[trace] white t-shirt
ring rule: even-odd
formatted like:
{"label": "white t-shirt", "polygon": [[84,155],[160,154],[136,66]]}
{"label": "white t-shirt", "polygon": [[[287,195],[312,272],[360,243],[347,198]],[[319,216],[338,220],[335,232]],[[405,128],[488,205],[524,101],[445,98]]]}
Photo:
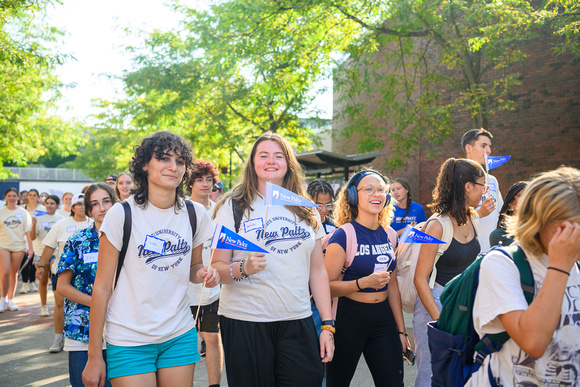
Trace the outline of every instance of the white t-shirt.
{"label": "white t-shirt", "polygon": [[46,236],[52,228],[59,220],[63,219],[63,217],[57,214],[53,215],[45,215],[37,217],[36,230],[36,237],[33,241],[34,254],[39,257],[41,256],[44,249],[45,245],[43,241]]}
{"label": "white t-shirt", "polygon": [[[212,288],[203,288],[202,284],[190,283],[189,284],[187,293],[189,298],[190,304],[194,306],[200,305],[204,306],[209,305],[219,299],[220,291],[220,286],[216,286]],[[211,256],[211,235],[204,243],[203,250],[203,262],[204,266],[208,266],[210,264]],[[213,215],[216,204],[210,200],[210,208],[207,212],[210,219]],[[203,289],[203,296],[202,293],[202,287]],[[201,302],[199,301],[201,296]]]}
{"label": "white t-shirt", "polygon": [[[519,348],[513,339],[509,339],[498,352],[487,357],[482,367],[469,379],[468,386],[489,386],[488,365],[490,364],[495,379],[499,378],[498,385],[503,386],[568,386],[577,385],[580,379],[580,273],[575,264],[568,280],[558,325],[551,341],[543,356],[537,360]],[[485,257],[481,265],[478,290],[475,298],[473,311],[474,327],[479,335],[497,333],[505,331],[498,316],[516,310],[526,310],[528,306],[521,287],[519,271],[512,261],[497,251]],[[536,297],[546,276],[549,258],[544,253],[540,258],[526,252],[534,277]]]}
{"label": "white t-shirt", "polygon": [[497,224],[499,217],[499,213],[503,204],[503,200],[497,180],[493,175],[487,174],[487,183],[489,187],[489,191],[482,198],[482,200],[476,210],[480,208],[482,202],[490,196],[495,200],[495,209],[488,215],[480,219],[479,240],[481,248],[481,252],[484,253],[490,249],[489,235],[497,228]]}
{"label": "white t-shirt", "polygon": [[71,215],[71,211],[66,211],[62,208],[60,208],[55,212],[65,218],[70,216]]}
{"label": "white t-shirt", "polygon": [[[266,237],[265,238],[264,249],[268,251],[266,269],[248,279],[233,282],[222,286],[220,298],[219,314],[233,319],[256,322],[267,322],[302,319],[311,315],[309,290],[310,260],[316,240],[325,236],[325,232],[320,223],[320,217],[316,216],[319,226],[317,233],[303,221],[299,221],[295,215],[283,206],[270,206],[266,217],[266,207],[262,198],[258,196],[251,205],[253,209],[248,218],[248,211],[244,213],[238,234],[261,247],[264,231],[259,225],[264,224]],[[227,200],[218,210],[215,221],[235,232],[231,201]],[[248,252],[234,250],[231,263],[238,262],[249,257]]]}
{"label": "white t-shirt", "polygon": [[25,233],[30,231],[32,226],[32,220],[30,214],[24,209],[17,206],[15,210],[10,210],[6,207],[0,208],[0,249],[13,252],[28,251]]}
{"label": "white t-shirt", "polygon": [[[204,207],[194,202],[197,218],[196,235],[193,237],[188,214],[185,206],[176,214],[174,208],[160,209],[149,203],[145,210],[137,206],[132,196],[125,201],[130,204],[132,212],[132,230],[123,267],[120,273],[117,286],[113,292],[107,313],[105,337],[107,343],[122,346],[133,346],[162,343],[172,339],[194,328],[187,291],[189,282],[192,250],[206,241],[213,233],[211,221]],[[106,214],[101,231],[119,252],[122,247],[124,212],[121,203],[117,203]],[[160,242],[163,252],[154,247],[150,240]]]}
{"label": "white t-shirt", "polygon": [[48,233],[44,238],[42,243],[45,245],[56,249],[54,254],[56,258],[51,267],[51,273],[56,274],[61,253],[62,253],[64,246],[69,237],[75,233],[81,230],[92,226],[93,222],[91,218],[88,218],[84,221],[78,222],[71,216],[58,221],[54,224]]}

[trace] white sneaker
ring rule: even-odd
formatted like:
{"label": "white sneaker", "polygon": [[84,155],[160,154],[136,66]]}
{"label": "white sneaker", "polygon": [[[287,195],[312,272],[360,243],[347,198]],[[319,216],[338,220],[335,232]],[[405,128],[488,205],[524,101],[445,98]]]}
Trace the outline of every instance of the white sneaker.
{"label": "white sneaker", "polygon": [[50,352],[53,353],[57,353],[62,351],[64,346],[64,337],[60,336],[56,336],[54,341],[52,345],[49,349]]}
{"label": "white sneaker", "polygon": [[33,282],[29,284],[29,291],[32,292],[37,292],[38,290],[38,289],[35,283]]}
{"label": "white sneaker", "polygon": [[6,302],[4,298],[3,297],[0,301],[0,313],[4,312],[6,307]]}
{"label": "white sneaker", "polygon": [[49,315],[49,310],[47,305],[43,305],[45,306],[41,306],[41,310],[40,315],[42,317],[48,317]]}
{"label": "white sneaker", "polygon": [[21,288],[19,292],[19,294],[27,294],[29,291],[29,287],[28,283],[23,283]]}
{"label": "white sneaker", "polygon": [[7,300],[6,304],[8,307],[10,311],[18,311],[19,309],[17,305],[15,304],[13,300]]}

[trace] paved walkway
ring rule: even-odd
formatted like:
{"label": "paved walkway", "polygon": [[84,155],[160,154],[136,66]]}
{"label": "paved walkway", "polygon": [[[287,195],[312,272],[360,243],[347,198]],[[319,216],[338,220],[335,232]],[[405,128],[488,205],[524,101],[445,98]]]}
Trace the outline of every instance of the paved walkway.
{"label": "paved walkway", "polygon": [[[69,386],[68,377],[68,358],[66,352],[54,353],[49,353],[48,349],[54,340],[54,332],[52,324],[52,312],[54,304],[51,291],[48,295],[48,301],[51,317],[40,317],[40,302],[38,292],[19,295],[20,283],[14,300],[19,307],[19,311],[14,312],[8,311],[0,314],[0,386],[4,387],[21,386],[51,386],[56,387]],[[351,386],[373,386],[372,378],[362,356]],[[208,386],[205,358],[196,365],[194,386]],[[416,367],[405,366],[405,386],[412,386]],[[228,386],[224,371],[221,386]],[[411,324],[410,316],[406,316],[406,323],[409,328]]]}

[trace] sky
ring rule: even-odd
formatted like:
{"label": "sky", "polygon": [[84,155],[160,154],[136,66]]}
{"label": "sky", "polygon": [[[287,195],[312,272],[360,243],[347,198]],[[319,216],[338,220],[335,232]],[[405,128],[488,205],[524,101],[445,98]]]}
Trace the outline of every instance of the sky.
{"label": "sky", "polygon": [[[117,92],[122,92],[122,84],[108,75],[121,75],[123,70],[131,67],[130,57],[125,53],[124,46],[137,43],[141,40],[135,36],[128,36],[124,30],[125,27],[141,30],[151,31],[155,29],[168,30],[177,25],[178,17],[159,0],[101,0],[97,2],[73,0],[62,0],[62,4],[53,6],[48,13],[50,24],[65,32],[60,49],[62,53],[72,55],[75,59],[71,59],[57,70],[58,78],[68,86],[62,90],[64,96],[59,113],[64,116],[82,118],[99,111],[91,106],[91,100],[97,98],[113,98]],[[184,2],[196,7],[203,2],[199,0],[191,0]],[[64,106],[69,106],[69,110],[64,110]]]}
{"label": "sky", "polygon": [[[66,33],[59,48],[62,53],[72,55],[75,59],[71,59],[57,70],[58,78],[69,87],[62,88],[63,98],[60,103],[58,114],[66,118],[77,118],[82,119],[99,111],[91,105],[93,99],[111,99],[118,95],[122,95],[122,84],[109,75],[121,75],[123,70],[132,68],[130,58],[125,52],[124,46],[139,43],[142,38],[127,35],[123,28],[127,27],[137,30],[153,31],[155,29],[168,30],[177,26],[180,18],[161,0],[101,0],[97,2],[74,0],[62,0],[62,4],[52,6],[48,13],[50,25],[57,27]],[[330,91],[315,100],[315,105],[326,112],[325,116],[330,116],[332,109],[332,93]],[[181,0],[190,7],[205,8],[208,2],[204,0]],[[329,86],[330,82],[319,86]]]}

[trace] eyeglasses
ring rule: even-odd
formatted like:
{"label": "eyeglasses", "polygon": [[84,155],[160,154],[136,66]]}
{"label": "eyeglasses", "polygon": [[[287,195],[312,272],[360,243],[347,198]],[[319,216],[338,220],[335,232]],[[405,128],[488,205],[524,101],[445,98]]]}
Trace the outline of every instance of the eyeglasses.
{"label": "eyeglasses", "polygon": [[473,182],[473,184],[482,186],[484,187],[483,189],[483,193],[485,194],[489,191],[489,187],[488,185],[475,182]]}
{"label": "eyeglasses", "polygon": [[368,185],[356,190],[359,191],[363,191],[366,195],[371,196],[375,194],[376,191],[380,195],[385,196],[389,191],[388,187],[382,186],[375,187]]}
{"label": "eyeglasses", "polygon": [[328,213],[328,211],[332,211],[334,207],[334,203],[328,203],[328,204],[320,206],[320,205],[318,206],[320,210],[321,209],[325,209]]}

